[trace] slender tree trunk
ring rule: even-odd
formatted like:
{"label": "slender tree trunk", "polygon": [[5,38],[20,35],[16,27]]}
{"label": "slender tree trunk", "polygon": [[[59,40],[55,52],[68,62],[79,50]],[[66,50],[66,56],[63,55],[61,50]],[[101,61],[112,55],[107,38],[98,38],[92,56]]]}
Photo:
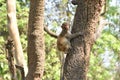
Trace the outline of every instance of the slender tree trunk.
{"label": "slender tree trunk", "polygon": [[28,35],[28,47],[27,51],[28,57],[28,71],[29,69],[28,74],[26,80],[42,80],[43,73],[44,69],[45,55],[44,40],[44,29],[43,25],[44,21],[44,0],[30,0],[30,9],[29,20]]}
{"label": "slender tree trunk", "polygon": [[78,1],[74,3],[77,4],[76,12],[73,25],[72,29],[72,33],[78,32],[79,31],[84,33],[84,35],[74,39],[71,41],[72,47],[72,49],[70,49],[67,55],[64,68],[64,80],[87,80],[87,74],[89,63],[90,53],[92,46],[94,43],[94,37],[95,31],[97,26],[96,25],[99,19],[99,17],[101,10],[103,3],[104,5],[105,0],[75,0],[73,1]]}
{"label": "slender tree trunk", "polygon": [[16,14],[16,0],[7,0],[7,13],[8,25],[7,25],[10,36],[13,40],[14,41],[15,51],[15,56],[17,65],[22,66],[20,67],[25,67],[26,69],[25,61],[22,48],[19,36],[19,33],[17,25]]}

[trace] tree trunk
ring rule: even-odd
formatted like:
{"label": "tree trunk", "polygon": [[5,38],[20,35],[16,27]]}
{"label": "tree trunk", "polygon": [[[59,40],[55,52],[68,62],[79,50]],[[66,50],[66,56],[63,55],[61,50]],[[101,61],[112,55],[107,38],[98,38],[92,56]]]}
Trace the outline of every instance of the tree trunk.
{"label": "tree trunk", "polygon": [[94,37],[95,31],[97,26],[96,25],[99,19],[99,16],[103,5],[105,1],[106,0],[75,0],[73,1],[77,1],[77,7],[75,16],[73,25],[72,29],[72,33],[78,32],[79,31],[84,33],[84,35],[74,39],[71,41],[72,47],[73,48],[69,50],[66,58],[64,69],[64,80],[87,80],[87,74],[89,63],[90,53],[92,46],[94,43]]}
{"label": "tree trunk", "polygon": [[45,55],[44,40],[44,29],[43,25],[44,21],[44,0],[30,0],[30,9],[29,20],[28,35],[28,47],[27,51],[28,57],[28,74],[26,78],[26,80],[42,80],[43,73],[44,69]]}
{"label": "tree trunk", "polygon": [[17,25],[16,14],[16,0],[7,0],[7,13],[8,25],[7,25],[10,36],[13,40],[14,41],[15,51],[15,57],[17,65],[18,65],[25,68],[26,70],[26,65],[24,57],[22,48],[20,40],[19,33]]}

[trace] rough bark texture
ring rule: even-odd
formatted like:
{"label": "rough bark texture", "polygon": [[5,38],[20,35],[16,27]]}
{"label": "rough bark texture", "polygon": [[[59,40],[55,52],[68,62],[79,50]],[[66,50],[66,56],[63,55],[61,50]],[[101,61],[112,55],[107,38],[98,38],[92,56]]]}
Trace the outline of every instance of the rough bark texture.
{"label": "rough bark texture", "polygon": [[94,34],[96,29],[96,25],[99,19],[100,12],[103,4],[104,4],[105,0],[77,0],[77,5],[78,3],[76,10],[76,12],[73,25],[72,29],[72,33],[79,32],[79,31],[84,33],[84,35],[74,39],[71,41],[72,47],[73,48],[69,50],[66,58],[64,69],[64,80],[87,80],[87,74],[89,63],[90,53],[92,46],[94,43]]}
{"label": "rough bark texture", "polygon": [[44,30],[43,26],[44,20],[44,0],[30,0],[30,7],[29,20],[28,35],[28,47],[27,51],[28,55],[28,71],[29,69],[28,74],[26,80],[41,80],[43,75],[44,67],[45,52],[43,51],[45,50],[44,47]]}

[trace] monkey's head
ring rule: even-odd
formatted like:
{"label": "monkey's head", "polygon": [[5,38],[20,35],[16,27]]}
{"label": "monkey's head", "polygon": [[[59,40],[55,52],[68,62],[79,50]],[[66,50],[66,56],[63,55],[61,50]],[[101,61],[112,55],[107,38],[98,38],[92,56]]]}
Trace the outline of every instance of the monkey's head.
{"label": "monkey's head", "polygon": [[61,27],[63,30],[69,30],[70,28],[69,24],[66,22],[64,22]]}

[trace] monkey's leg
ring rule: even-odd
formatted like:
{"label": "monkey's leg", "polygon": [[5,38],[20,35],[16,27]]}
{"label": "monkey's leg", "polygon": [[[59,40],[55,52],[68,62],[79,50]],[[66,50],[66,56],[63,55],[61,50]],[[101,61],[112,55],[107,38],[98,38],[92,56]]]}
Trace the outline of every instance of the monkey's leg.
{"label": "monkey's leg", "polygon": [[65,54],[62,52],[61,51],[60,57],[61,67],[60,76],[60,80],[63,80],[63,74],[64,70],[63,72],[65,60],[66,56],[66,54]]}

